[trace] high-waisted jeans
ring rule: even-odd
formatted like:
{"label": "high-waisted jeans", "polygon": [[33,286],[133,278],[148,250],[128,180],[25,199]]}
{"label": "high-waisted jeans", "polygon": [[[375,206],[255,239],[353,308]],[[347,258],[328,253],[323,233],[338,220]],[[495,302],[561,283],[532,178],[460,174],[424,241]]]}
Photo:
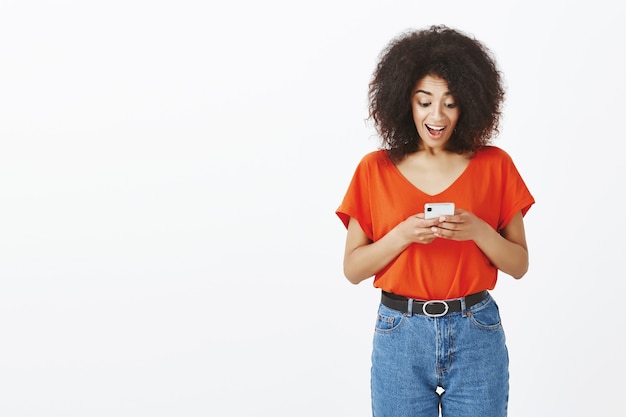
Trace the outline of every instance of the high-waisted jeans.
{"label": "high-waisted jeans", "polygon": [[494,299],[489,294],[484,300],[466,310],[435,318],[417,314],[408,315],[380,304],[373,342],[371,381],[372,408],[374,417],[438,417],[441,410],[441,417],[505,417],[507,413],[509,384],[508,353],[498,307]]}

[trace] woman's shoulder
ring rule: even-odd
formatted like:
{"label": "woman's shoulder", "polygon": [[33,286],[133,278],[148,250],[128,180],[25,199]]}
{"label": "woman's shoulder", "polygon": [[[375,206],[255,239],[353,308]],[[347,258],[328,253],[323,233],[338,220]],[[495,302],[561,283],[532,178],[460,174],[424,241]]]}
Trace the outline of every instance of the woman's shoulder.
{"label": "woman's shoulder", "polygon": [[390,161],[387,151],[383,149],[378,149],[365,154],[361,160],[361,165],[385,165],[392,162]]}
{"label": "woman's shoulder", "polygon": [[499,147],[491,145],[481,147],[481,148],[476,151],[475,158],[477,157],[486,160],[490,160],[495,162],[498,161],[502,162],[503,161],[511,161],[511,156],[503,149]]}
{"label": "woman's shoulder", "polygon": [[379,149],[368,152],[364,155],[362,159],[365,160],[372,161],[376,161],[386,159],[388,159],[387,151],[383,149]]}

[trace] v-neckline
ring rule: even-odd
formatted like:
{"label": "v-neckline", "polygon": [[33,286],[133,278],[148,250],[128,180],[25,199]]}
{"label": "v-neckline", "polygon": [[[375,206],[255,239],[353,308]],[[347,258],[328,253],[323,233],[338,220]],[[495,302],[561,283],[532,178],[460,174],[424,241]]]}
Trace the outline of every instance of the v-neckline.
{"label": "v-neckline", "polygon": [[430,198],[434,198],[440,196],[445,193],[461,181],[468,171],[476,158],[478,154],[476,152],[470,159],[467,165],[454,180],[439,192],[432,194],[426,192],[417,186],[406,177],[401,171],[396,164],[392,163],[393,166],[396,172],[403,180],[407,184],[412,188],[422,194]]}

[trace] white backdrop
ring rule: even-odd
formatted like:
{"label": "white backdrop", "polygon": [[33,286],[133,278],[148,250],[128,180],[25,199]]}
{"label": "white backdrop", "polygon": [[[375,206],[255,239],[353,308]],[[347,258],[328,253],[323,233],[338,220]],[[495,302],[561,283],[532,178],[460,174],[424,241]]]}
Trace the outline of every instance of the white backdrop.
{"label": "white backdrop", "polygon": [[369,280],[355,287],[341,275],[345,230],[334,213],[360,157],[378,146],[373,129],[365,121],[367,84],[381,48],[402,30],[443,23],[475,35],[493,50],[505,75],[508,94],[500,137],[494,142],[512,155],[537,202],[525,218],[532,266],[521,282],[503,274],[494,293],[500,305],[511,355],[510,417],[579,417],[616,415],[623,407],[624,342],[622,338],[624,227],[619,198],[624,190],[622,146],[625,85],[623,5],[606,0],[577,4],[541,1],[393,1],[236,2],[117,0],[105,1],[1,1],[0,8],[0,416],[367,416],[369,412],[369,355],[378,294]]}

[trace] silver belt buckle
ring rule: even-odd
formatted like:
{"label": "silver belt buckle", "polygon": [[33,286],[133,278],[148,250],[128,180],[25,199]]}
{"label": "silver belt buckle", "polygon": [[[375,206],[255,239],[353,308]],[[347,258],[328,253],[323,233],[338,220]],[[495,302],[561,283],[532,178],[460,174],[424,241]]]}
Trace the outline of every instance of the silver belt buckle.
{"label": "silver belt buckle", "polygon": [[[439,317],[446,315],[449,309],[449,306],[446,301],[440,300],[431,300],[424,302],[422,305],[422,311],[424,315],[434,318]],[[427,312],[426,309],[428,305],[429,305],[433,303],[439,303],[444,305],[445,306],[445,310],[441,313],[437,314],[432,314]]]}

